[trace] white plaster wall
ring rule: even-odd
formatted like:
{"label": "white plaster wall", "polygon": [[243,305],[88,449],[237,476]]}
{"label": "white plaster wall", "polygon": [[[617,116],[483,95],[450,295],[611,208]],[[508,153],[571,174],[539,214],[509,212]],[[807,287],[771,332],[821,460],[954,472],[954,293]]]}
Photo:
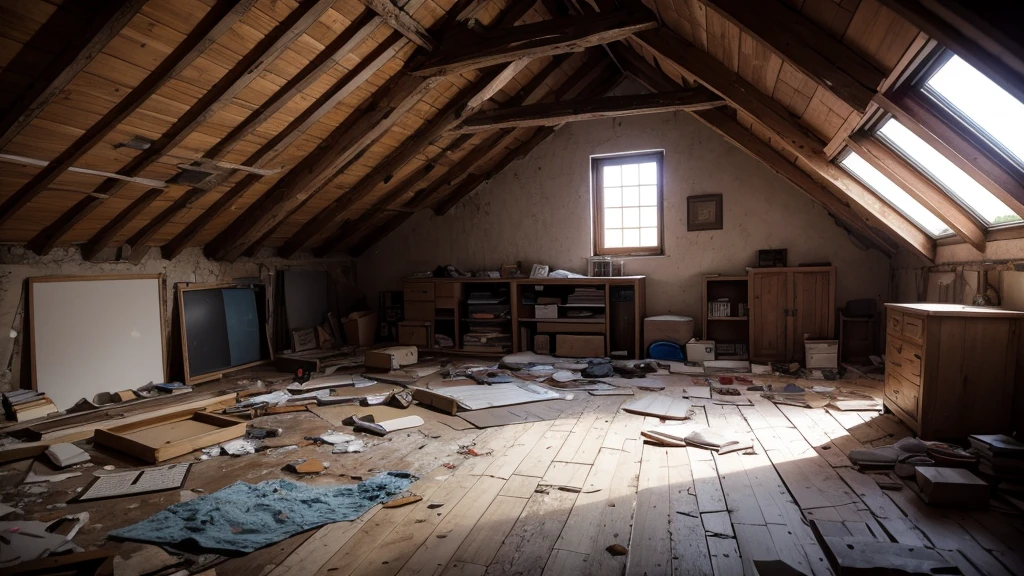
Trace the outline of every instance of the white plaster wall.
{"label": "white plaster wall", "polygon": [[[590,155],[664,149],[666,257],[629,259],[625,273],[647,275],[648,314],[677,313],[699,318],[702,274],[740,273],[755,261],[757,249],[788,248],[790,264],[829,261],[838,266],[837,305],[854,298],[886,298],[888,291],[889,260],[883,253],[859,249],[822,209],[803,192],[683,112],[590,121],[566,125],[524,159],[519,160],[461,202],[449,214],[439,217],[428,211],[419,212],[359,258],[359,285],[368,299],[379,290],[400,289],[400,279],[416,271],[431,270],[439,264],[453,264],[465,270],[498,269],[501,264],[522,261],[527,270],[533,262],[585,273],[587,258],[591,253]],[[724,194],[724,231],[686,232],[686,196],[718,192]]]}
{"label": "white plaster wall", "polygon": [[979,283],[975,264],[997,261],[1013,262],[1017,270],[993,271],[989,273],[989,282],[998,290],[1002,300],[1001,307],[1024,310],[1024,239],[988,241],[984,253],[965,243],[938,246],[935,262],[930,262],[918,255],[902,251],[892,259],[894,302],[937,301],[937,283],[950,282],[956,273],[945,270],[931,271],[932,267],[943,265],[962,266],[965,270],[962,275],[967,285],[964,291],[964,303],[971,303]]}
{"label": "white plaster wall", "polygon": [[20,381],[20,357],[21,341],[20,337],[7,335],[10,329],[12,334],[21,335],[23,324],[16,322],[16,314],[24,305],[26,278],[40,276],[64,276],[147,274],[161,273],[165,275],[164,328],[169,338],[172,304],[176,307],[175,284],[180,282],[201,283],[227,282],[243,278],[261,278],[269,285],[273,285],[273,273],[280,267],[301,267],[327,270],[333,281],[340,311],[346,312],[359,297],[355,282],[354,262],[350,258],[310,260],[287,260],[270,257],[242,258],[233,263],[211,261],[205,258],[199,248],[190,248],[170,262],[157,257],[158,250],[153,250],[137,265],[124,262],[91,263],[83,261],[77,248],[55,250],[45,257],[39,257],[21,247],[3,246],[0,250],[0,391],[18,387],[12,380],[16,375]]}

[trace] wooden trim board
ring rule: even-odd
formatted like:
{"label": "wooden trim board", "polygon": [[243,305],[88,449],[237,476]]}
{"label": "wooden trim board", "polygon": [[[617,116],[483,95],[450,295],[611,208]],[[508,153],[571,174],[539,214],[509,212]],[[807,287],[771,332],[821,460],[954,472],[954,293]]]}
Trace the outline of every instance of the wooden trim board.
{"label": "wooden trim board", "polygon": [[246,424],[242,421],[228,417],[204,412],[184,411],[156,417],[106,429],[95,430],[94,443],[114,449],[151,463],[159,462],[189,453],[196,450],[245,435]]}

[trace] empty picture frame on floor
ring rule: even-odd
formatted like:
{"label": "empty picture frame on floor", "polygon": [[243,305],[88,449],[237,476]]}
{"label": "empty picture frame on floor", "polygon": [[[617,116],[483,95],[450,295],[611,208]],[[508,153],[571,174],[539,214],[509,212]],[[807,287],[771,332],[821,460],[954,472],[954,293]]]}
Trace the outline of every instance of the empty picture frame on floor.
{"label": "empty picture frame on floor", "polygon": [[265,288],[260,284],[245,285],[227,284],[177,284],[177,295],[185,382],[191,384],[216,379],[228,372],[257,365],[272,360],[266,329],[267,322]]}
{"label": "empty picture frame on floor", "polygon": [[44,277],[29,278],[29,302],[32,374],[33,387],[49,397],[59,409],[66,410],[83,398],[90,400],[98,393],[137,388],[148,383],[166,381],[166,362],[163,319],[163,275],[126,275],[120,276]]}

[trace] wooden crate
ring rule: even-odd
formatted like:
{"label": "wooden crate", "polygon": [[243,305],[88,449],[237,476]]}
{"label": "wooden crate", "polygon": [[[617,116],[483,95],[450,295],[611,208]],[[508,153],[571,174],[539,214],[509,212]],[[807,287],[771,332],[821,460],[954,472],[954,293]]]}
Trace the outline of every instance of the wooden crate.
{"label": "wooden crate", "polygon": [[111,448],[151,463],[161,462],[206,447],[245,435],[246,425],[243,421],[228,417],[204,412],[184,411],[103,430],[95,430],[94,443]]}

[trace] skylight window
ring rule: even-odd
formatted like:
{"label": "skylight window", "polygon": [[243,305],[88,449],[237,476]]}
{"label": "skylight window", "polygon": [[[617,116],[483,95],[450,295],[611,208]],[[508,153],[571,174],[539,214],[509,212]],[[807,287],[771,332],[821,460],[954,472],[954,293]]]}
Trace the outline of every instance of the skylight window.
{"label": "skylight window", "polygon": [[1021,221],[1020,217],[982,186],[941,154],[894,119],[890,118],[879,129],[878,134],[890,145],[929,176],[933,181],[956,198],[984,222],[990,225]]}
{"label": "skylight window", "polygon": [[958,115],[995,144],[1016,158],[1017,163],[1024,164],[1024,104],[1011,95],[955,54],[925,82],[925,91],[942,101]]}
{"label": "skylight window", "polygon": [[854,152],[850,151],[840,163],[843,167],[916,224],[933,236],[941,236],[952,234],[952,230],[929,210]]}

